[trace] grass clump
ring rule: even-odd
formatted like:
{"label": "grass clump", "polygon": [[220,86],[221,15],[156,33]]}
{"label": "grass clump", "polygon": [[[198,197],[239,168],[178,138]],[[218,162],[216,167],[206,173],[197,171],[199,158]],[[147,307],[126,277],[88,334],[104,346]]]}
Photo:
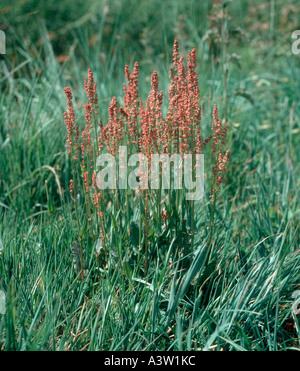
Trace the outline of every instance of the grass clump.
{"label": "grass clump", "polygon": [[[292,54],[288,32],[297,29],[296,4],[293,0],[287,6],[278,0],[278,8],[252,1],[213,4],[196,1],[183,2],[131,1],[125,3],[117,1],[98,8],[95,1],[87,12],[74,9],[66,25],[35,12],[40,4],[24,11],[7,7],[1,21],[9,42],[6,55],[1,55],[0,164],[0,289],[6,295],[6,314],[0,314],[0,350],[284,350],[299,349],[299,315],[296,307],[299,281],[299,153],[296,149],[299,141],[299,57]],[[98,94],[97,138],[101,119],[105,128],[109,108],[111,122],[121,119],[125,126],[125,118],[116,107],[125,109],[123,83],[129,88],[123,67],[134,72],[134,61],[139,60],[139,92],[145,112],[150,88],[153,96],[163,91],[164,102],[168,101],[171,46],[177,36],[184,55],[195,46],[198,62],[195,68],[199,81],[203,141],[211,135],[212,113],[216,102],[222,127],[228,122],[225,151],[230,148],[230,164],[218,193],[216,207],[211,209],[210,187],[205,183],[205,199],[195,207],[172,194],[168,203],[148,203],[145,214],[145,199],[127,191],[116,195],[106,189],[101,198],[103,218],[103,236],[101,240],[100,217],[94,207],[91,189],[90,201],[92,225],[89,220],[85,199],[84,176],[80,167],[75,171],[70,159],[69,147],[65,146],[66,127],[64,121],[65,100],[64,87],[71,86],[76,123],[85,129],[85,112],[81,115],[87,100],[81,87],[88,67],[93,71]],[[206,160],[205,179],[211,180],[213,160],[210,151],[213,137],[205,148]],[[147,150],[133,135],[122,142],[133,141],[129,148]],[[76,193],[69,195],[71,178],[75,188],[80,183],[82,197],[77,202]],[[166,119],[169,106],[163,104],[157,116]],[[131,122],[135,115],[134,102],[127,104]],[[75,243],[81,241],[83,249],[78,262]],[[34,32],[24,34],[24,23],[28,21]],[[150,78],[154,69],[159,77],[159,90],[154,77]],[[63,0],[60,7],[67,10],[71,2]],[[147,269],[145,269],[145,239],[147,243]],[[74,199],[78,204],[78,228]],[[97,152],[99,141],[92,142]],[[92,186],[92,173],[88,184]],[[210,223],[213,212],[213,229]]]}

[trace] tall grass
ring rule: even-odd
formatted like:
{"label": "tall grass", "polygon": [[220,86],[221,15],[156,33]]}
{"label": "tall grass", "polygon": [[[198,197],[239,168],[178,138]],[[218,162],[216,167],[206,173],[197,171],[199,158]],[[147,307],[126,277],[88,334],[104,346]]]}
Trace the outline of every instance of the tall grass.
{"label": "tall grass", "polygon": [[[299,58],[290,53],[290,44],[285,32],[289,26],[284,14],[259,7],[257,2],[234,2],[227,6],[227,23],[223,23],[223,34],[229,38],[219,43],[222,27],[222,17],[215,21],[205,17],[222,11],[222,7],[211,9],[209,2],[151,2],[115,2],[112,7],[90,8],[83,17],[75,9],[67,25],[52,25],[37,14],[18,13],[20,19],[30,21],[32,31],[23,36],[22,23],[14,23],[15,15],[9,11],[3,16],[11,26],[7,31],[7,55],[1,57],[0,166],[0,288],[6,295],[6,315],[0,315],[0,350],[13,350],[273,350],[299,349],[299,317],[293,311],[293,294],[299,287],[299,153],[296,148],[299,138]],[[70,167],[63,118],[65,103],[63,88],[70,85],[75,96],[76,108],[80,109],[85,102],[82,82],[88,68],[92,69],[98,82],[99,104],[104,120],[112,97],[122,100],[123,68],[126,63],[132,70],[135,59],[140,61],[140,86],[151,85],[147,78],[153,70],[157,70],[164,95],[168,90],[168,68],[171,64],[172,44],[177,35],[184,52],[196,46],[203,118],[203,133],[208,136],[214,101],[218,104],[220,115],[229,118],[229,147],[231,151],[231,165],[220,193],[215,222],[210,264],[204,265],[209,229],[209,211],[205,203],[195,209],[194,225],[194,255],[179,253],[189,231],[189,225],[179,224],[175,209],[172,226],[159,236],[149,231],[148,273],[140,275],[144,270],[144,259],[133,260],[124,244],[138,252],[138,209],[130,210],[135,223],[120,226],[120,215],[116,212],[110,223],[110,260],[105,267],[99,265],[95,256],[97,243],[89,245],[85,255],[87,276],[83,278],[74,268],[72,249],[77,230],[69,194]],[[148,88],[140,92],[143,100],[147,98]],[[289,20],[293,22],[294,12],[290,6]],[[70,2],[66,1],[60,6],[68,8]],[[227,99],[222,95],[226,83]],[[269,28],[263,29],[271,18]]]}

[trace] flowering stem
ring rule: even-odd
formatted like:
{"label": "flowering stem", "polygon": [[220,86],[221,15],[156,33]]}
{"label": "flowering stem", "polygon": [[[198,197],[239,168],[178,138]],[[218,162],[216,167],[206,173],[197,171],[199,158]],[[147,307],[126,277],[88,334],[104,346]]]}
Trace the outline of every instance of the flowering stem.
{"label": "flowering stem", "polygon": [[[212,241],[214,228],[214,224],[215,206],[215,199],[214,197],[213,201],[211,201],[209,205],[210,215],[210,222],[209,239],[209,243],[210,247],[212,245]],[[215,197],[215,195],[213,196]]]}
{"label": "flowering stem", "polygon": [[[76,196],[78,194],[78,190],[76,188],[76,183],[77,185],[76,181],[74,186],[74,182],[73,182],[75,198],[74,196],[73,200],[75,209],[76,221],[77,228],[78,232],[78,236],[80,248],[80,255],[81,273],[81,277],[82,281],[84,279],[83,264],[83,250],[81,236],[81,230],[79,220],[78,210]],[[74,180],[75,178],[75,170],[73,164],[73,162],[71,162],[73,177]]]}
{"label": "flowering stem", "polygon": [[147,272],[148,260],[148,199],[147,190],[145,190],[144,192],[143,190],[144,200],[145,213],[144,218],[144,235],[145,241],[144,239],[145,253],[145,270],[144,272],[146,277]]}
{"label": "flowering stem", "polygon": [[194,202],[196,201],[192,200],[191,201],[191,250],[192,254],[194,250]]}

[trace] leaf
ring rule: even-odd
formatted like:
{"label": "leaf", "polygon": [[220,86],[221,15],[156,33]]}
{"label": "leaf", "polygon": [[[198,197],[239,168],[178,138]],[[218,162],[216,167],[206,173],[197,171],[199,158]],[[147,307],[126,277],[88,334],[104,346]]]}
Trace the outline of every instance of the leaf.
{"label": "leaf", "polygon": [[131,243],[134,247],[138,247],[139,245],[139,228],[137,224],[133,221],[131,221],[130,226],[130,239]]}
{"label": "leaf", "polygon": [[217,260],[215,259],[213,259],[206,267],[203,272],[203,274],[197,279],[199,280],[198,284],[200,284],[200,286],[215,272],[216,268]]}
{"label": "leaf", "polygon": [[[169,316],[172,316],[177,306],[180,301],[184,296],[195,278],[198,274],[200,276],[206,267],[206,260],[209,255],[210,247],[204,243],[198,251],[190,267],[183,278],[178,287],[177,292],[175,296],[172,300],[172,304],[168,307],[169,312]],[[174,292],[173,295],[174,296]]]}
{"label": "leaf", "polygon": [[74,242],[72,246],[72,250],[74,269],[77,275],[78,274],[83,270],[83,273],[85,277],[86,277],[88,273],[87,266],[87,262],[85,257],[83,253],[83,264],[81,264],[81,250],[80,246],[78,242]]}
{"label": "leaf", "polygon": [[128,278],[131,282],[133,272],[130,266],[129,262],[124,262],[122,265],[122,269],[121,267],[122,273],[123,275],[128,277]]}

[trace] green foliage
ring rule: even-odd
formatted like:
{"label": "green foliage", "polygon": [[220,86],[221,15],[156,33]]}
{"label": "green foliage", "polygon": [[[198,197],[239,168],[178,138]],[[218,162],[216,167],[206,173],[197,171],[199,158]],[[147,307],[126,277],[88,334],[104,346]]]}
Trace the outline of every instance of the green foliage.
{"label": "green foliage", "polygon": [[[10,8],[3,6],[1,21],[9,42],[6,55],[0,56],[0,288],[6,295],[6,315],[0,314],[0,350],[278,350],[299,349],[300,334],[299,316],[293,310],[293,294],[300,287],[299,243],[299,153],[298,149],[300,107],[298,97],[300,80],[299,57],[291,54],[287,30],[297,29],[297,5],[295,1],[284,2],[277,0],[274,13],[269,2],[261,5],[259,1],[237,1],[228,3],[225,33],[222,38],[220,5],[212,10],[210,2],[190,1],[113,1],[106,3],[91,0],[83,4],[64,0],[56,7],[39,1],[15,2]],[[63,88],[71,84],[76,106],[80,108],[85,102],[81,86],[89,66],[98,82],[100,112],[105,118],[112,95],[122,99],[123,67],[139,59],[144,98],[151,86],[147,78],[155,68],[159,72],[162,90],[167,94],[169,58],[176,35],[184,51],[196,47],[200,62],[198,68],[203,109],[204,135],[208,134],[213,103],[217,102],[221,117],[228,117],[231,155],[230,167],[217,205],[214,234],[209,244],[209,212],[205,202],[195,209],[193,254],[187,251],[185,241],[189,239],[191,219],[181,222],[181,211],[190,212],[187,206],[163,205],[171,222],[161,225],[155,218],[148,233],[148,271],[144,272],[143,248],[144,226],[139,224],[141,208],[123,209],[120,195],[120,209],[111,202],[104,219],[110,242],[105,248],[100,238],[93,242],[85,232],[87,227],[83,224],[80,236],[86,252],[84,263],[87,269],[83,279],[74,267],[72,247],[78,236],[75,211],[71,206],[68,189],[71,171],[65,146],[65,126],[63,122],[65,103]],[[24,32],[25,24],[32,32]]]}

